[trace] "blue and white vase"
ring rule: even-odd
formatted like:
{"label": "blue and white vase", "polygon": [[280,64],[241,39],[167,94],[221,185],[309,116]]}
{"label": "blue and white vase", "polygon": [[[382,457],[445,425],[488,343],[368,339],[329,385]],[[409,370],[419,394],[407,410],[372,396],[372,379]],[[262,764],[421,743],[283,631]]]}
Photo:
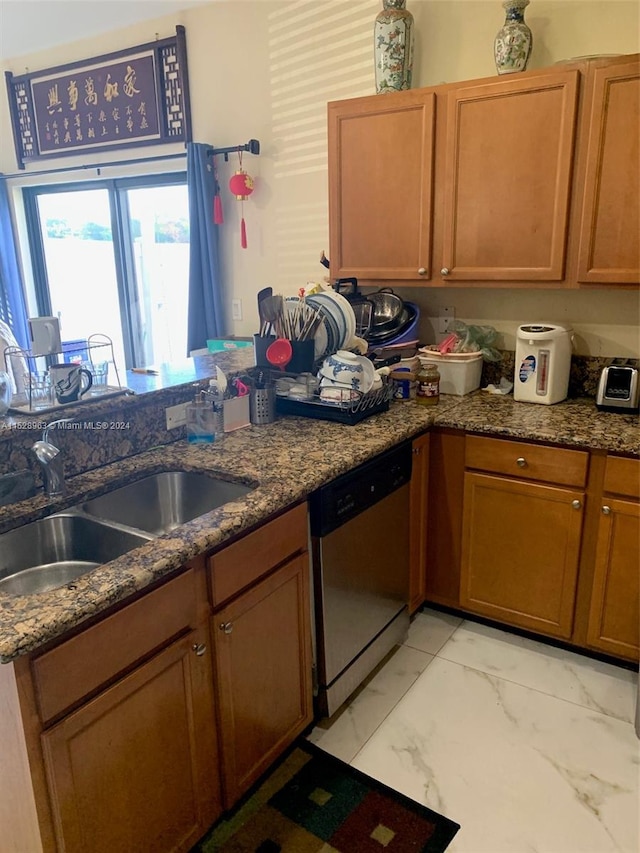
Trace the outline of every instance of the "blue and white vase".
{"label": "blue and white vase", "polygon": [[506,0],[501,4],[506,11],[506,18],[503,26],[497,34],[494,43],[494,57],[498,75],[504,74],[525,71],[532,47],[532,34],[530,29],[524,21],[524,10],[531,0]]}
{"label": "blue and white vase", "polygon": [[412,80],[413,50],[414,42],[413,15],[405,8],[407,0],[383,0],[383,10],[378,13],[374,27],[374,49],[376,94],[410,89]]}

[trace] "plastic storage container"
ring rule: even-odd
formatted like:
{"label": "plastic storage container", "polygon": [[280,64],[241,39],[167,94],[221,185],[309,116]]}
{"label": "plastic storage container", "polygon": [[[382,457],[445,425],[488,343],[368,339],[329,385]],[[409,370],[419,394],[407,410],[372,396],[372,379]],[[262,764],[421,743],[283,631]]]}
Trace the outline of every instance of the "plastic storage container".
{"label": "plastic storage container", "polygon": [[420,352],[420,359],[423,364],[436,364],[440,374],[440,393],[463,396],[472,392],[480,387],[483,359],[481,352],[476,356],[461,358],[454,355],[449,356],[445,355],[438,356]]}

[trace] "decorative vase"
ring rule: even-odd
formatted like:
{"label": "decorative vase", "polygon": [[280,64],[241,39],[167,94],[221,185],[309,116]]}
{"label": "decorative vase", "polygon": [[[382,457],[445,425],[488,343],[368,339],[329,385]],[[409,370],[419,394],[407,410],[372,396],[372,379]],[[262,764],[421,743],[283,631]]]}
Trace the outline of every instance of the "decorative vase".
{"label": "decorative vase", "polygon": [[524,21],[524,10],[531,0],[506,0],[501,4],[506,11],[505,23],[496,36],[494,43],[494,56],[498,74],[504,74],[525,71],[532,47],[532,34],[530,29]]}
{"label": "decorative vase", "polygon": [[406,0],[383,0],[383,10],[378,13],[374,27],[374,45],[376,94],[411,89],[414,32],[413,27],[414,22],[413,15],[405,8]]}

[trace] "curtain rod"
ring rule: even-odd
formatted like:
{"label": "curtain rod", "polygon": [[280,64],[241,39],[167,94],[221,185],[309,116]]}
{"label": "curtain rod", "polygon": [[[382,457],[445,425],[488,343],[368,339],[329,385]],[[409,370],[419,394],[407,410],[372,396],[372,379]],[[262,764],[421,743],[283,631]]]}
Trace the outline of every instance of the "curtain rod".
{"label": "curtain rod", "polygon": [[228,162],[228,157],[229,153],[244,151],[247,151],[252,154],[256,155],[260,155],[260,141],[251,138],[247,144],[220,148],[211,148],[206,151],[207,156],[211,156],[215,157],[216,155],[223,154],[226,162]]}
{"label": "curtain rod", "polygon": [[63,167],[55,169],[44,170],[29,172],[23,171],[11,174],[6,174],[0,173],[0,178],[7,179],[22,177],[39,176],[75,171],[83,171],[96,170],[99,177],[101,169],[115,166],[134,165],[139,163],[156,162],[160,161],[186,157],[186,152],[184,153],[162,155],[155,157],[151,157],[114,161],[91,165],[83,165]]}

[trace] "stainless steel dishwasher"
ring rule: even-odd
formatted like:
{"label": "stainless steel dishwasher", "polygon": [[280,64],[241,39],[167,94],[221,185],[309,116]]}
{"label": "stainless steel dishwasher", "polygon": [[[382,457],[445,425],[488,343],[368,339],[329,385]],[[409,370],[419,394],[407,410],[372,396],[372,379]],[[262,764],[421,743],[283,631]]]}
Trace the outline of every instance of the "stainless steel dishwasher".
{"label": "stainless steel dishwasher", "polygon": [[380,455],[322,487],[311,496],[310,511],[316,632],[317,704],[319,713],[331,716],[393,647],[405,638],[409,623],[407,604],[409,591],[409,485],[412,463],[411,443],[405,443]]}

